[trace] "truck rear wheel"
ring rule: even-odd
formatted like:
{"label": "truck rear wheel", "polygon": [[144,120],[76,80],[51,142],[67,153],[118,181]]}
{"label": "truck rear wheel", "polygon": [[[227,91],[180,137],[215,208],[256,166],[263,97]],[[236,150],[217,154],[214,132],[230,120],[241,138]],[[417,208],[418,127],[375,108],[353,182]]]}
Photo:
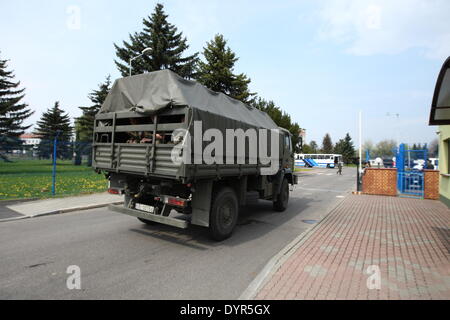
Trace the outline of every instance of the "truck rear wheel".
{"label": "truck rear wheel", "polygon": [[273,202],[273,206],[274,210],[281,212],[285,211],[288,205],[289,197],[289,187],[288,182],[286,178],[284,178],[281,187],[280,192],[277,197],[275,201]]}
{"label": "truck rear wheel", "polygon": [[150,220],[148,220],[141,218],[137,218],[138,220],[148,225],[155,225],[158,223]]}
{"label": "truck rear wheel", "polygon": [[233,189],[228,187],[223,187],[214,194],[212,204],[210,215],[210,234],[213,239],[217,241],[221,241],[231,236],[232,233],[237,223],[238,217],[238,202],[237,197]]}

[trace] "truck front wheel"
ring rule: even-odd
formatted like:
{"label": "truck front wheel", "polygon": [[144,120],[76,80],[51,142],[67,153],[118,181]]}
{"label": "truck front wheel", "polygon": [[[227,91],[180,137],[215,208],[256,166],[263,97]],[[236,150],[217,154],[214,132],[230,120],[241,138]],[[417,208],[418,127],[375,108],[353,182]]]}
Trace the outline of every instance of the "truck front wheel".
{"label": "truck front wheel", "polygon": [[213,239],[217,241],[221,241],[231,236],[232,233],[237,223],[238,217],[238,202],[237,197],[233,189],[228,187],[223,187],[214,194],[212,204],[210,215],[210,234]]}
{"label": "truck front wheel", "polygon": [[277,197],[275,201],[273,202],[273,206],[274,210],[281,212],[286,210],[287,206],[288,206],[289,196],[289,189],[288,180],[284,177],[281,187],[280,192]]}

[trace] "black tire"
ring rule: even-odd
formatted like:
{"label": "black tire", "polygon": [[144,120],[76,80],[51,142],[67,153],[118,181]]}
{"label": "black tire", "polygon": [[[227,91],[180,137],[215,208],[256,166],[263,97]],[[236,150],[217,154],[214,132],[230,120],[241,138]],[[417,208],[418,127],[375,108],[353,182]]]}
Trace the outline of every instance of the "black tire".
{"label": "black tire", "polygon": [[140,218],[137,218],[138,220],[148,225],[155,225],[158,223],[153,221]]}
{"label": "black tire", "polygon": [[288,205],[289,197],[289,187],[287,179],[285,178],[282,183],[280,191],[275,201],[273,202],[273,206],[274,210],[281,212],[285,211]]}
{"label": "black tire", "polygon": [[238,217],[238,210],[239,210],[237,197],[233,189],[228,187],[221,187],[213,196],[210,217],[210,224],[209,229],[211,238],[217,241],[221,241],[230,237],[237,223]]}

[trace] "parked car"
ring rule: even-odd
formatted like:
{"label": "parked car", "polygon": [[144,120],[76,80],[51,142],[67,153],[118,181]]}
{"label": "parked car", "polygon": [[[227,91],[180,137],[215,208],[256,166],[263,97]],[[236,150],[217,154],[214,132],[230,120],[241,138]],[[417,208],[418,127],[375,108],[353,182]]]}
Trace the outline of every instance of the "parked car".
{"label": "parked car", "polygon": [[377,157],[377,158],[373,160],[369,160],[370,166],[370,167],[377,168],[382,168],[383,166],[383,160],[381,158]]}

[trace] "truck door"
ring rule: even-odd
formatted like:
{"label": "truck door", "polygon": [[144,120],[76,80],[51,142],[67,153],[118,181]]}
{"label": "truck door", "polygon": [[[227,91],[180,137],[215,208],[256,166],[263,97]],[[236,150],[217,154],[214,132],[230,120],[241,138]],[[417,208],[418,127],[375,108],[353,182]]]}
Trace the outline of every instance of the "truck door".
{"label": "truck door", "polygon": [[289,133],[285,132],[284,134],[283,132],[283,146],[282,151],[283,149],[282,160],[282,168],[291,168],[293,171],[293,166],[294,162],[293,157],[293,150],[292,146],[291,137]]}

